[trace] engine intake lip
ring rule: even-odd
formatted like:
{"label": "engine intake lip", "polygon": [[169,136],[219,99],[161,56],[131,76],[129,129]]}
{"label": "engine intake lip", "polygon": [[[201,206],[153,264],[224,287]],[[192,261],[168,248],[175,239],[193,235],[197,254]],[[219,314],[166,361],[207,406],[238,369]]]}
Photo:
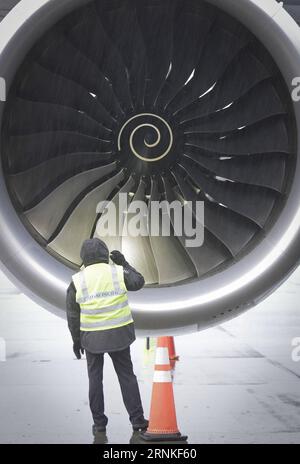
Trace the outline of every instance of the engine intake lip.
{"label": "engine intake lip", "polygon": [[[294,180],[287,202],[280,216],[266,238],[250,253],[234,266],[204,280],[170,288],[146,289],[130,298],[137,328],[146,333],[171,333],[198,330],[223,321],[249,308],[263,299],[283,282],[299,263],[300,250],[300,168],[298,146],[298,156]],[[65,293],[71,278],[72,271],[42,249],[25,228],[13,206],[6,188],[5,180],[1,168],[0,173],[0,221],[1,225],[0,246],[0,255],[4,271],[27,294],[43,306],[61,316],[64,315]],[[291,91],[293,78],[298,75],[300,64],[300,29],[294,21],[275,0],[208,0],[213,4],[239,20],[265,45],[275,60]],[[42,34],[64,16],[78,7],[88,4],[90,0],[37,0],[30,2],[23,0],[11,12],[0,25],[0,69],[9,89],[18,68],[27,53]],[[300,106],[294,102],[294,108],[298,134],[300,130]],[[5,103],[0,103],[0,118],[2,122]]]}

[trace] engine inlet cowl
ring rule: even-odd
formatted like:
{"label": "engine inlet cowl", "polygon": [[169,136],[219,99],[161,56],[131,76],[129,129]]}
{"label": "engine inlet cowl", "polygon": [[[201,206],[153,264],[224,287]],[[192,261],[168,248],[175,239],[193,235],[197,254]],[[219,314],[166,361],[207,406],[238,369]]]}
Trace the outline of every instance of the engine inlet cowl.
{"label": "engine inlet cowl", "polygon": [[[6,101],[1,103],[1,155],[0,216],[1,220],[0,255],[4,270],[30,296],[49,309],[63,315],[66,289],[74,272],[81,267],[80,246],[85,239],[98,235],[104,218],[96,206],[102,201],[117,205],[121,194],[126,196],[128,205],[135,200],[146,202],[149,212],[144,220],[150,234],[139,237],[112,236],[103,238],[110,249],[122,250],[129,262],[145,276],[146,288],[130,298],[137,328],[148,333],[198,330],[230,318],[258,303],[282,283],[298,264],[300,252],[300,181],[298,146],[299,104],[292,99],[293,81],[300,68],[300,28],[276,0],[92,0],[42,0],[31,2],[22,0],[0,24],[0,73],[5,79],[8,92]],[[187,236],[178,237],[173,229],[170,237],[151,235],[151,204],[155,201],[181,202],[182,208],[188,202],[204,202],[204,244],[200,247],[186,247]]]}

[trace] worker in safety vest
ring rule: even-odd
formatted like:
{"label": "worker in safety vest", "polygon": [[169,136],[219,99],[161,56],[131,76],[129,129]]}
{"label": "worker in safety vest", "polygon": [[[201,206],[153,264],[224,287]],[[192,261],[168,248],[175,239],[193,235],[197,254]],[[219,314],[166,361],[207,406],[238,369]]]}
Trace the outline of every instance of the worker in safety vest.
{"label": "worker in safety vest", "polygon": [[[130,266],[119,251],[113,251],[109,256],[109,250],[104,242],[95,238],[84,242],[81,251],[81,257],[83,264],[81,271],[74,275],[67,292],[67,312],[68,324],[73,340],[73,349],[77,358],[81,359],[82,354],[86,353],[89,379],[89,394],[90,406],[94,422],[93,431],[94,435],[105,432],[108,420],[104,412],[103,381],[103,372],[104,354],[108,353],[111,358],[120,383],[124,403],[134,430],[144,430],[149,423],[145,419],[137,380],[133,370],[130,352],[130,346],[135,340],[135,333],[134,324],[128,300],[127,291],[136,291],[142,288],[145,282],[143,276]],[[110,256],[114,264],[108,264]]]}

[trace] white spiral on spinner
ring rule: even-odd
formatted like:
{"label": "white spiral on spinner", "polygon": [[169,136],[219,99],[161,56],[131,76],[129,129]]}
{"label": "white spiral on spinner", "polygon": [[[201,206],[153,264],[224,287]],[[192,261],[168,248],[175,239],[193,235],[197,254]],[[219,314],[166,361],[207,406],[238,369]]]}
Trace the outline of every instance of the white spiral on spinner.
{"label": "white spiral on spinner", "polygon": [[[157,119],[159,123],[164,125],[169,135],[169,142],[166,147],[163,151],[159,151],[159,146],[162,140],[161,130],[155,125],[151,123],[145,122],[135,127],[131,132],[128,140],[130,149],[135,156],[140,159],[146,162],[155,162],[159,161],[168,155],[173,145],[174,138],[172,130],[169,124],[162,118],[160,116],[149,113],[145,113],[143,114],[137,115],[129,119],[123,126],[119,134],[118,141],[118,148],[120,152],[122,148],[122,137],[125,130],[131,123],[137,119],[141,118],[150,117],[153,119]],[[148,143],[145,138],[144,141],[145,147],[152,149],[158,148],[150,158],[143,156],[137,149],[135,145],[135,137],[137,133],[141,130],[146,128],[151,128],[156,134],[156,140],[152,143]]]}

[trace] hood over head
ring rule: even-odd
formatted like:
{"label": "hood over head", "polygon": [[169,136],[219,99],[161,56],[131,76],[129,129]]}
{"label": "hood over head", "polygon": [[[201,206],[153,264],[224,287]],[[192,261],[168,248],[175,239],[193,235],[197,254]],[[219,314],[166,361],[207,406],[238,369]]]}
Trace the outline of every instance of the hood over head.
{"label": "hood over head", "polygon": [[94,239],[85,240],[82,246],[80,256],[83,262],[83,266],[87,266],[99,263],[109,263],[109,250],[106,244],[101,240],[97,238],[92,238]]}

